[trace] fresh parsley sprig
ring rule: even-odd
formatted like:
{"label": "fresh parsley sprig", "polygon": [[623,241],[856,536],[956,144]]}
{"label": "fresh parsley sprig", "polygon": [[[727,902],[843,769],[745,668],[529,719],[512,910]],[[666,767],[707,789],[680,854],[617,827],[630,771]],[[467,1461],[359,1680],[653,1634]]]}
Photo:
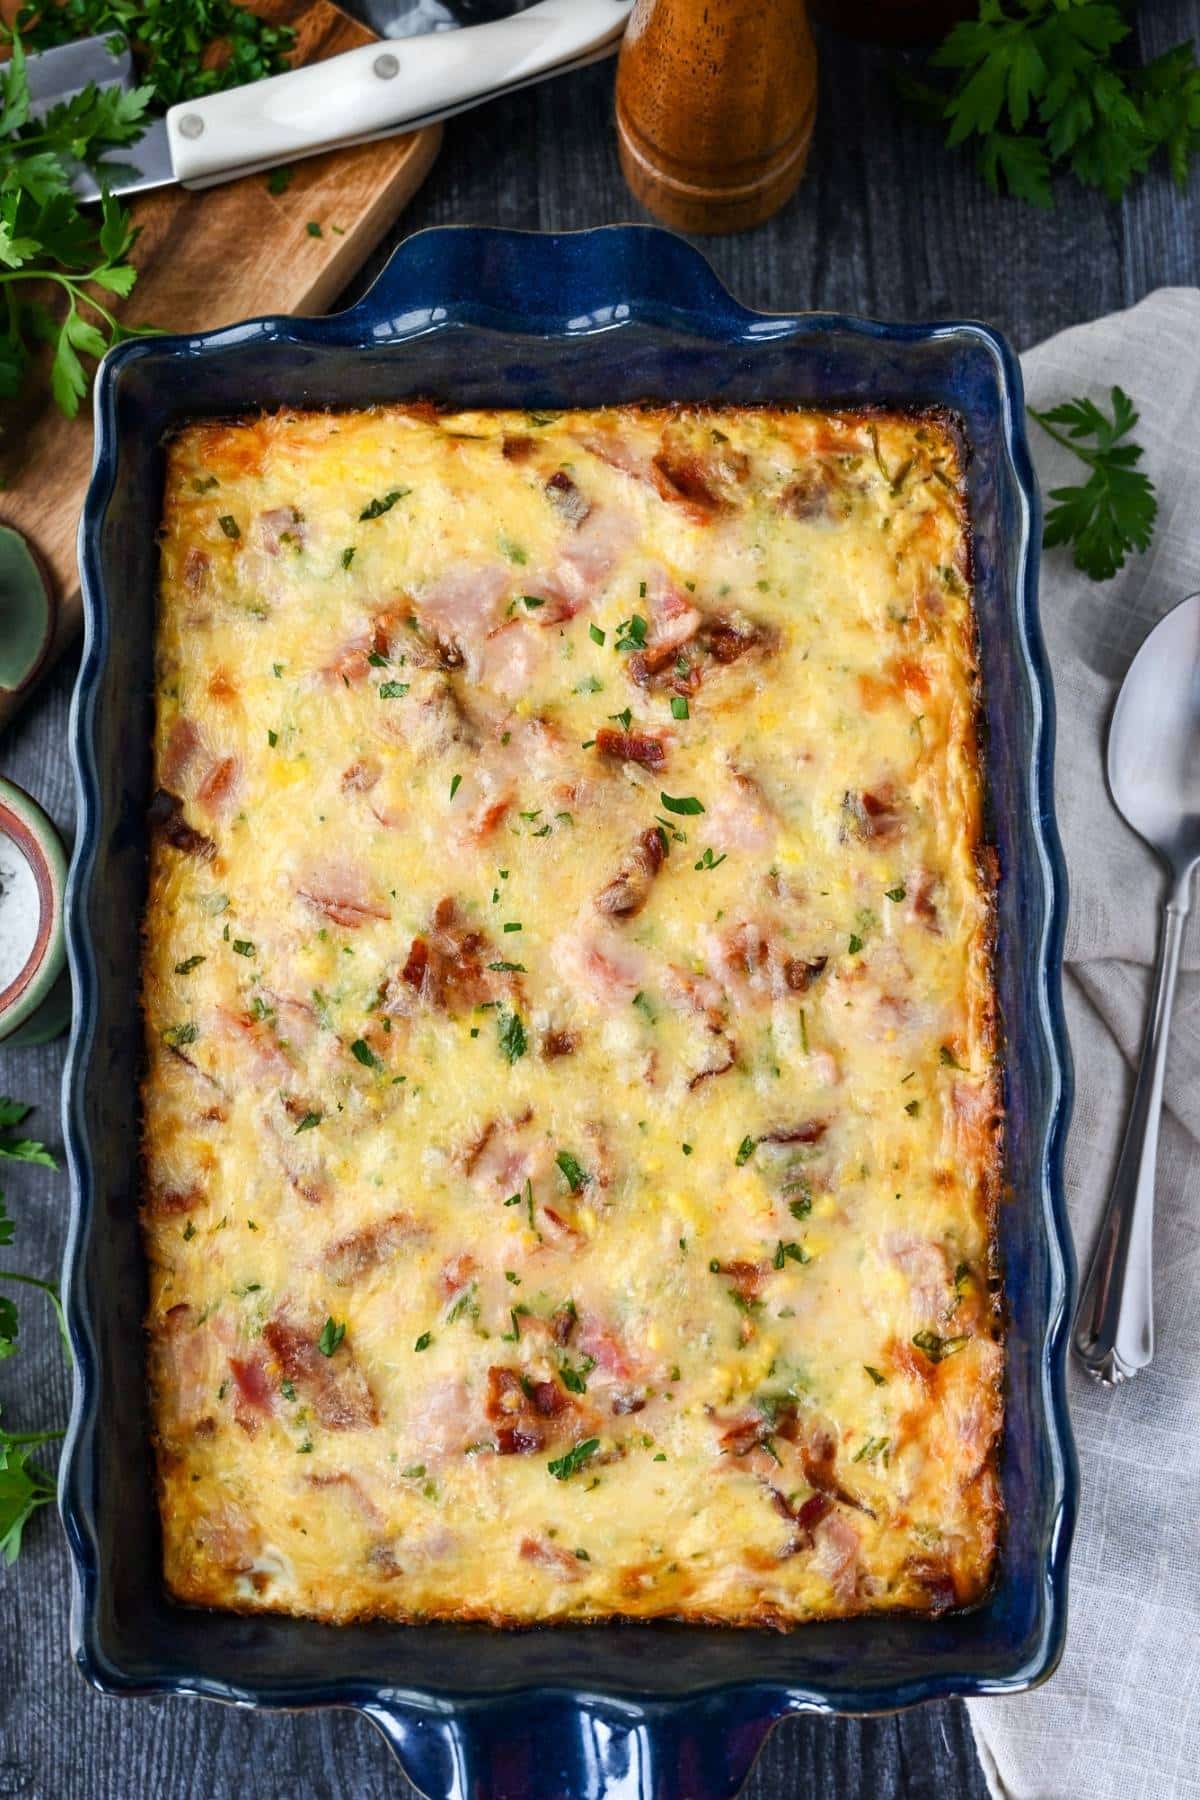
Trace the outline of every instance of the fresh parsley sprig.
{"label": "fresh parsley sprig", "polygon": [[1031,416],[1058,443],[1080,459],[1091,470],[1086,483],[1052,489],[1049,497],[1054,503],[1046,517],[1044,537],[1045,547],[1072,544],[1075,566],[1095,580],[1108,580],[1123,567],[1128,553],[1145,551],[1151,540],[1158,505],[1150,478],[1135,467],[1143,455],[1142,446],[1126,440],[1139,417],[1130,398],[1119,386],[1111,390],[1112,419],[1091,399],[1075,398],[1043,413],[1030,407]]}
{"label": "fresh parsley sprig", "polygon": [[[35,1511],[54,1500],[56,1488],[54,1475],[32,1459],[40,1446],[63,1438],[63,1431],[54,1429],[12,1434],[0,1425],[0,1557],[10,1565],[19,1554],[24,1527]],[[15,1134],[32,1109],[22,1103],[0,1096],[0,1159],[55,1169],[57,1162],[42,1142]],[[22,1284],[42,1291],[52,1303],[69,1361],[64,1320],[57,1290],[52,1283],[16,1270],[0,1267],[0,1282]],[[0,1295],[0,1361],[9,1359],[17,1352],[18,1318],[16,1305],[7,1295]],[[0,1191],[0,1248],[12,1243],[14,1227]]]}
{"label": "fresh parsley sprig", "polygon": [[[20,392],[39,344],[52,348],[51,385],[56,402],[65,415],[74,417],[90,383],[83,359],[99,359],[112,344],[132,333],[115,319],[103,296],[128,296],[137,275],[127,258],[136,235],[118,201],[106,195],[98,212],[83,210],[71,188],[71,168],[80,162],[96,165],[105,154],[131,142],[139,134],[151,90],[145,87],[126,92],[89,86],[34,121],[22,42],[14,35],[10,60],[0,71],[0,400]],[[47,284],[58,290],[60,305],[52,309],[43,298]]]}
{"label": "fresh parsley sprig", "polygon": [[248,83],[282,71],[296,35],[290,27],[272,24],[233,0],[59,0],[54,4],[33,0],[19,12],[17,22],[31,48],[44,49],[88,35],[121,32],[133,48],[142,78],[150,85],[156,106],[164,108],[183,100]]}
{"label": "fresh parsley sprig", "polygon": [[1045,208],[1053,206],[1052,175],[1068,170],[1080,181],[1117,200],[1163,150],[1177,185],[1186,186],[1191,156],[1200,150],[1200,71],[1192,43],[1182,43],[1143,67],[1120,66],[1113,53],[1132,33],[1122,6],[1106,0],[980,0],[977,18],[957,24],[933,55],[932,68],[949,74],[949,85],[906,78],[902,90],[931,118],[945,127],[948,147],[973,144],[979,168],[989,184]]}

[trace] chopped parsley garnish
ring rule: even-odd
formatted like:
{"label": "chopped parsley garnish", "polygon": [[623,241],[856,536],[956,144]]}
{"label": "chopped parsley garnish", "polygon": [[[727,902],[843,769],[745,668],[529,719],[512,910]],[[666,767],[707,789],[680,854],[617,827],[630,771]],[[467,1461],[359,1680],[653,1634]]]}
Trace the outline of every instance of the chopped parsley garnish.
{"label": "chopped parsley garnish", "polygon": [[507,973],[526,972],[525,965],[519,963],[507,961],[495,961],[487,965],[489,971]]}
{"label": "chopped parsley garnish", "polygon": [[882,1452],[886,1464],[890,1439],[886,1437],[869,1437],[850,1460],[855,1463],[875,1460]]}
{"label": "chopped parsley garnish", "polygon": [[603,646],[606,640],[606,631],[593,623],[589,625],[589,636],[593,642],[598,645]]}
{"label": "chopped parsley garnish", "polygon": [[269,729],[267,735],[269,746],[273,748],[277,746],[278,742],[278,733],[273,729]]}
{"label": "chopped parsley garnish", "polygon": [[188,1021],[171,1027],[165,1028],[162,1034],[163,1041],[171,1048],[178,1049],[187,1044],[194,1042],[199,1036],[198,1026],[193,1022]]}
{"label": "chopped parsley garnish", "polygon": [[720,866],[726,859],[728,853],[723,853],[719,856],[715,856],[711,847],[707,847],[694,865],[695,871],[711,870]]}
{"label": "chopped parsley garnish", "polygon": [[577,1369],[564,1360],[560,1368],[560,1373],[563,1384],[570,1393],[581,1394],[586,1393],[586,1378],[595,1364],[595,1359],[585,1353]]}
{"label": "chopped parsley garnish", "polygon": [[595,1453],[599,1448],[600,1442],[599,1438],[589,1438],[578,1443],[562,1457],[549,1461],[547,1465],[548,1470],[557,1480],[565,1482],[583,1466]]}
{"label": "chopped parsley garnish", "polygon": [[971,1340],[965,1335],[943,1338],[931,1330],[925,1330],[914,1335],[912,1341],[915,1346],[920,1349],[935,1363],[940,1361],[963,1350]]}
{"label": "chopped parsley garnish", "polygon": [[895,903],[901,903],[906,897],[906,890],[903,885],[899,885],[886,891],[886,897]]}
{"label": "chopped parsley garnish", "polygon": [[632,711],[627,707],[620,712],[608,716],[611,720],[620,724],[625,732],[629,732],[632,722]]}
{"label": "chopped parsley garnish", "polygon": [[302,1117],[296,1128],[296,1135],[316,1127],[322,1122],[323,1115],[316,1111],[308,1111]]}
{"label": "chopped parsley garnish", "polygon": [[345,570],[349,569],[354,559],[356,552],[356,546],[348,546],[341,552],[341,567]]}
{"label": "chopped parsley garnish", "polygon": [[427,1331],[419,1335],[413,1344],[414,1352],[419,1353],[427,1349],[433,1343],[433,1337],[431,1332]]}
{"label": "chopped parsley garnish", "polygon": [[388,656],[378,651],[372,650],[367,657],[368,664],[373,667],[385,667],[389,666],[389,660]]}
{"label": "chopped parsley garnish", "polygon": [[672,697],[670,707],[672,715],[676,720],[687,720],[689,716],[689,707],[687,698],[677,695]]}
{"label": "chopped parsley garnish", "polygon": [[754,1153],[758,1141],[751,1136],[747,1135],[741,1141],[736,1152],[735,1161],[737,1168],[745,1165]]}
{"label": "chopped parsley garnish", "polygon": [[647,630],[647,620],[640,615],[635,614],[618,625],[614,647],[617,651],[640,650],[645,647]]}
{"label": "chopped parsley garnish", "polygon": [[556,1154],[555,1163],[566,1181],[571,1192],[575,1194],[581,1193],[590,1178],[574,1155],[567,1151],[560,1151]]}
{"label": "chopped parsley garnish", "polygon": [[905,1109],[906,1114],[914,1118],[919,1115],[920,1107],[920,1100],[915,1098],[906,1104]]}
{"label": "chopped parsley garnish", "polygon": [[449,791],[449,798],[453,800],[462,782],[462,777],[460,773],[456,773],[451,780]]}
{"label": "chopped parsley garnish", "polygon": [[174,972],[180,975],[184,975],[189,973],[205,961],[206,957],[202,954],[196,954],[176,964]]}
{"label": "chopped parsley garnish", "polygon": [[689,1157],[693,1152],[693,1147],[690,1143],[684,1142],[681,1145],[682,1154]]}
{"label": "chopped parsley garnish", "polygon": [[527,610],[535,610],[544,606],[546,603],[544,598],[527,594],[524,594],[519,597]]}
{"label": "chopped parsley garnish", "polygon": [[676,815],[693,816],[702,814],[706,811],[704,806],[695,796],[674,797],[660,791],[660,801],[667,812]]}
{"label": "chopped parsley garnish", "polygon": [[805,1180],[804,1189],[797,1197],[789,1199],[789,1209],[791,1216],[798,1220],[802,1220],[811,1214],[813,1201],[811,1192]]}
{"label": "chopped parsley garnish", "polygon": [[514,933],[520,933],[523,929],[523,925],[519,922],[508,921],[504,923],[502,927],[503,933],[509,934]]}
{"label": "chopped parsley garnish", "polygon": [[236,540],[240,538],[240,528],[232,515],[221,515],[218,522],[223,533],[229,540]]}
{"label": "chopped parsley garnish", "polygon": [[856,934],[851,934],[848,943],[848,954],[854,955],[861,951],[863,947],[863,939]]}
{"label": "chopped parsley garnish", "polygon": [[247,958],[254,957],[256,953],[255,945],[251,940],[235,939],[232,943],[232,948],[235,953]]}
{"label": "chopped parsley garnish", "polygon": [[306,232],[310,237],[319,238],[323,235],[321,224],[315,220],[311,220],[306,223]]}
{"label": "chopped parsley garnish", "polygon": [[289,1401],[295,1401],[297,1397],[297,1392],[293,1382],[289,1379],[284,1379],[281,1383],[281,1392],[284,1398]]}
{"label": "chopped parsley garnish", "polygon": [[379,691],[379,697],[384,700],[402,698],[409,693],[409,684],[395,681],[387,681],[380,684]]}
{"label": "chopped parsley garnish", "polygon": [[966,1072],[965,1067],[956,1058],[948,1046],[944,1044],[939,1047],[939,1059],[941,1064],[961,1072]]}
{"label": "chopped parsley garnish", "polygon": [[773,1260],[773,1266],[778,1270],[782,1270],[789,1259],[803,1265],[811,1261],[811,1257],[803,1246],[793,1241],[778,1241]]}
{"label": "chopped parsley garnish", "polygon": [[498,538],[498,545],[503,555],[510,561],[517,565],[523,565],[527,563],[528,557],[525,549],[501,533]]}
{"label": "chopped parsley garnish", "polygon": [[527,1035],[519,1013],[502,1010],[498,1016],[498,1033],[500,1049],[511,1065],[525,1055],[527,1050]]}
{"label": "chopped parsley garnish", "polygon": [[633,996],[632,1005],[639,1010],[650,1024],[655,1024],[657,1016],[647,996],[642,990]]}
{"label": "chopped parsley garnish", "polygon": [[351,1053],[362,1066],[372,1069],[379,1069],[383,1066],[381,1060],[373,1051],[363,1038],[358,1038],[350,1045]]}
{"label": "chopped parsley garnish", "polygon": [[371,500],[360,513],[359,518],[360,522],[373,520],[386,514],[397,502],[412,492],[411,487],[402,487],[390,491],[384,495]]}
{"label": "chopped parsley garnish", "polygon": [[874,1385],[887,1385],[887,1378],[876,1368],[871,1365],[864,1365],[862,1366]]}
{"label": "chopped parsley garnish", "polygon": [[332,1356],[344,1338],[346,1327],[344,1323],[337,1323],[330,1315],[326,1320],[317,1342],[318,1350],[327,1358]]}

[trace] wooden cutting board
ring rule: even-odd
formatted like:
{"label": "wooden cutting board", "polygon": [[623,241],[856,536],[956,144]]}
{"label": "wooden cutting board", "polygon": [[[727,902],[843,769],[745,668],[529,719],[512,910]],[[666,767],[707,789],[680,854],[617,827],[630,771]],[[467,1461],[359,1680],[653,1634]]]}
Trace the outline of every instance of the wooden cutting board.
{"label": "wooden cutting board", "polygon": [[[141,233],[132,255],[140,276],[120,314],[130,322],[148,321],[168,332],[213,328],[267,312],[319,313],[333,300],[416,191],[436,156],[442,128],[434,125],[412,134],[299,161],[284,192],[273,196],[262,174],[196,193],[169,186],[139,198],[130,208]],[[53,656],[75,637],[82,621],[74,542],[93,452],[89,404],[73,422],[62,418],[49,399],[44,373],[35,381],[29,409],[6,407],[0,439],[0,521],[26,534],[53,576],[59,604]],[[293,62],[320,61],[370,40],[370,34],[325,0],[256,0],[254,10],[297,31]],[[26,697],[28,689],[15,695],[0,689],[0,726]]]}

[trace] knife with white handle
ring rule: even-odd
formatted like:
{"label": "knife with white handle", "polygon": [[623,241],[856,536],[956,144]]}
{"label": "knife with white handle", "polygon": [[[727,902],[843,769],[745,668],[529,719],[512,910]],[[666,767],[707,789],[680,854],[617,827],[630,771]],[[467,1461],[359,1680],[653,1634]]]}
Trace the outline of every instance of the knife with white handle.
{"label": "knife with white handle", "polygon": [[[99,174],[81,169],[74,186],[81,198],[96,198],[102,185],[113,193],[132,193],[178,181],[187,188],[203,188],[340,147],[360,144],[429,125],[491,97],[599,59],[617,48],[634,0],[541,0],[523,11],[493,22],[401,40],[379,41],[279,75],[175,105],[133,144],[109,153]],[[50,50],[27,60],[32,78],[48,105],[80,85],[80,74],[103,85],[132,85],[130,52],[112,36]]]}

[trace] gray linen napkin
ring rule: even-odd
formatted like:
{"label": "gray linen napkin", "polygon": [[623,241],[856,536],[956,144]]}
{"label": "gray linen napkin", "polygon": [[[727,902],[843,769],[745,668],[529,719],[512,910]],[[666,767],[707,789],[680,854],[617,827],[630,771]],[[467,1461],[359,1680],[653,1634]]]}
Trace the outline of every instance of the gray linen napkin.
{"label": "gray linen napkin", "polygon": [[[1175,1015],[1158,1173],[1155,1245],[1157,1347],[1153,1367],[1116,1391],[1100,1389],[1073,1365],[1069,1397],[1081,1464],[1081,1506],[1073,1556],[1067,1648],[1058,1672],[1034,1694],[969,1704],[977,1743],[993,1795],[1019,1800],[1164,1800],[1200,1795],[1200,1175],[1200,900],[1197,895],[1185,947]],[[1146,447],[1142,465],[1158,488],[1159,515],[1152,548],[1108,583],[1096,584],[1073,568],[1068,550],[1044,557],[1040,605],[1058,703],[1057,808],[1071,882],[1064,996],[1076,1070],[1076,1098],[1066,1160],[1067,1197],[1080,1265],[1086,1267],[1116,1162],[1147,1005],[1162,886],[1157,864],[1112,809],[1101,772],[1106,726],[1119,683],[1147,629],[1177,601],[1200,587],[1200,291],[1160,290],[1131,310],[1062,333],[1022,358],[1028,400],[1041,410],[1078,394],[1104,401],[1113,383],[1128,391],[1142,415],[1133,435]],[[1031,441],[1043,492],[1080,478],[1080,465],[1030,422]]]}

